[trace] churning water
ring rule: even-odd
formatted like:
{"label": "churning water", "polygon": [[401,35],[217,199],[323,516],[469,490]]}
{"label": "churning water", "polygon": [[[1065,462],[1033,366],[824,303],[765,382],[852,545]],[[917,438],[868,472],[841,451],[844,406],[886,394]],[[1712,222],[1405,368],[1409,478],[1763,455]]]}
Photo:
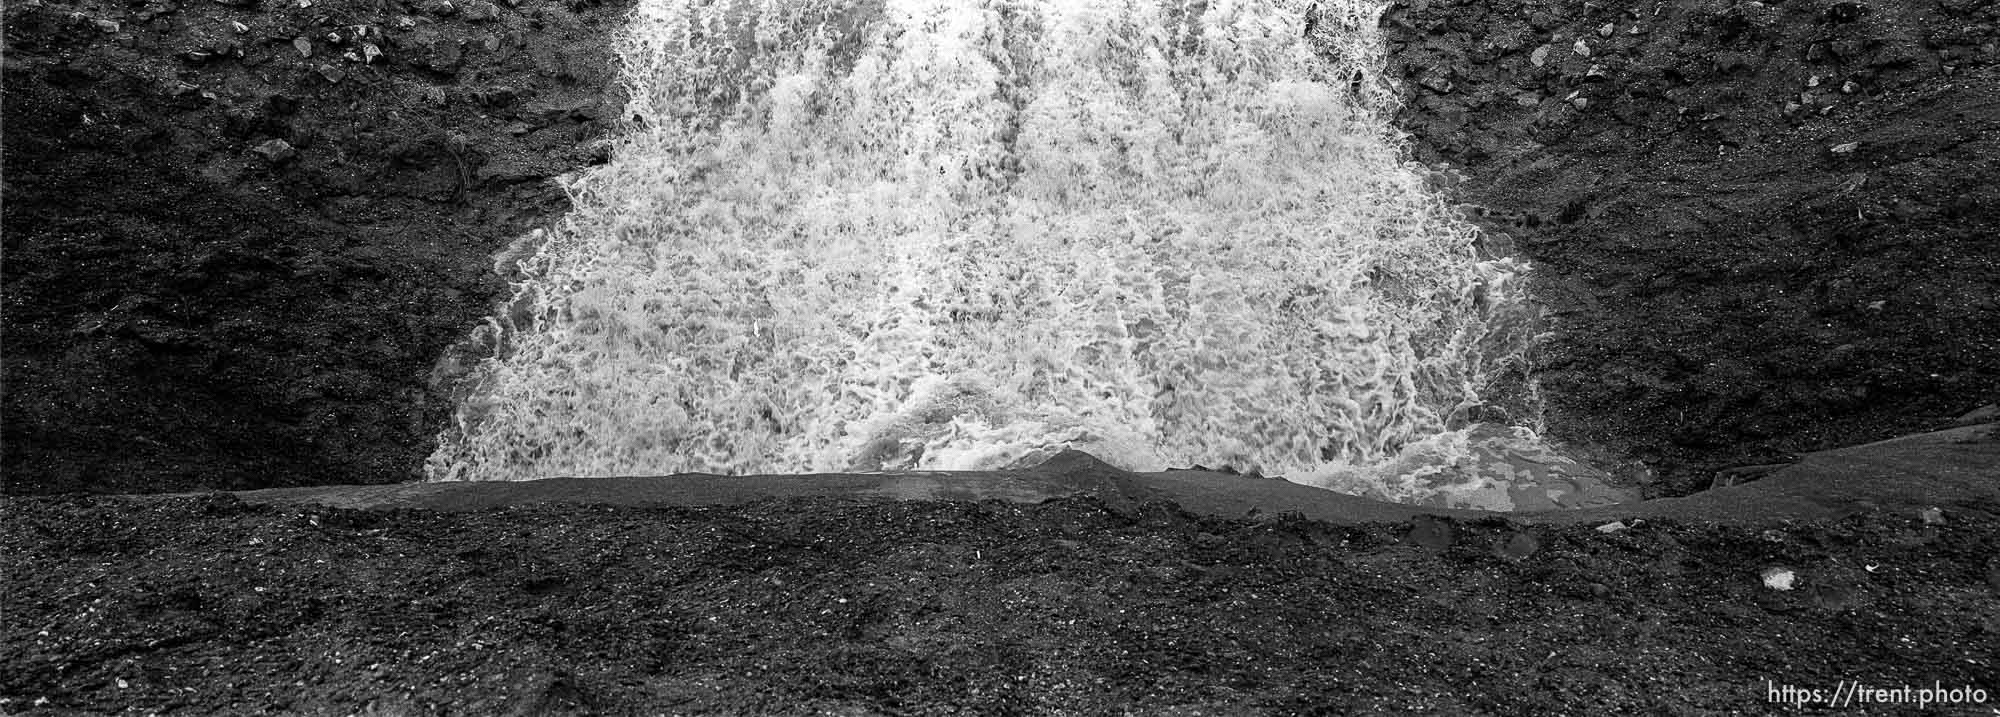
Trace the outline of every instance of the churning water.
{"label": "churning water", "polygon": [[458,413],[427,467],[433,479],[509,480],[561,475],[989,469],[1028,464],[1070,446],[1134,471],[1204,463],[1282,475],[1296,482],[1404,499],[1424,497],[1413,475],[1448,470],[1475,438],[1469,415],[1501,381],[1519,381],[1531,314],[1517,261],[1480,255],[1476,233],[1427,186],[1425,169],[1404,160],[1372,2],[1141,2],[1134,0],[897,0],[823,3],[642,0],[619,44],[632,118],[611,162],[575,182],[576,211],[522,252],[502,257],[518,280],[514,303],[475,334],[493,352],[461,381]]}

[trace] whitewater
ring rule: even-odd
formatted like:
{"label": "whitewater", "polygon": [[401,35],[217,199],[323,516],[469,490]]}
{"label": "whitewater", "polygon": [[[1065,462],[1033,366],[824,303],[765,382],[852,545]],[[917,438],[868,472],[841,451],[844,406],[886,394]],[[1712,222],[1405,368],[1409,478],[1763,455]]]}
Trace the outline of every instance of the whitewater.
{"label": "whitewater", "polygon": [[456,383],[457,412],[426,467],[431,480],[516,480],[554,476],[994,469],[1027,466],[1068,447],[1139,472],[1199,464],[1279,475],[1294,482],[1399,500],[1420,500],[1460,475],[1482,441],[1535,449],[1533,410],[1491,424],[1494,394],[1533,395],[1527,358],[1536,336],[1524,262],[1488,252],[1388,121],[1397,106],[1372,2],[1146,2],[1105,0],[749,2],[642,0],[617,44],[629,105],[612,161],[572,179],[573,213],[498,257],[514,284],[513,298],[469,339],[485,356]]}

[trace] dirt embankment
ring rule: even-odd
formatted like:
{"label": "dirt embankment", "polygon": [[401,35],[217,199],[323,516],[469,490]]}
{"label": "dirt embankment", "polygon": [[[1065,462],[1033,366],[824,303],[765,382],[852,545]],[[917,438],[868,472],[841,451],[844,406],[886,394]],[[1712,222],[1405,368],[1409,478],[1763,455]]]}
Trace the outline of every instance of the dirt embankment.
{"label": "dirt embankment", "polygon": [[5,9],[5,338],[4,471],[7,492],[144,491],[398,481],[413,478],[445,408],[426,383],[433,362],[487,310],[502,287],[489,256],[528,228],[567,209],[567,196],[550,178],[604,158],[601,144],[621,112],[608,39],[626,4],[579,0],[364,2],[357,0],[158,0],[123,2],[30,0]]}
{"label": "dirt embankment", "polygon": [[1679,493],[1704,485],[1715,467],[1785,461],[1799,453],[1930,428],[2000,397],[2000,112],[2000,4],[1991,0],[1586,2],[1582,0],[1408,0],[1391,9],[1383,22],[1409,102],[1398,120],[1414,137],[1420,160],[1464,170],[1458,190],[1485,226],[1540,264],[1539,294],[1554,304],[1553,337],[1540,361],[1558,435],[1647,460],[1663,471],[1663,490]]}
{"label": "dirt embankment", "polygon": [[[0,635],[0,710],[52,715],[127,711],[215,714],[1685,714],[1780,712],[1768,691],[1777,684],[1831,692],[1839,682],[1997,689],[1991,647],[2000,631],[1993,595],[2000,587],[2000,526],[1992,509],[1952,508],[1935,524],[1905,513],[1765,530],[1652,522],[1617,533],[1489,521],[1347,528],[1293,518],[1259,521],[1198,518],[1157,502],[1122,511],[1083,497],[1038,504],[797,500],[708,508],[541,506],[464,513],[260,508],[215,495],[195,498],[38,497],[0,499],[19,511],[0,524],[0,570],[29,579],[0,594],[9,625]],[[1766,588],[1758,576],[1771,567],[1795,571],[1792,590]],[[1846,714],[1909,714],[1907,706],[1856,704]]]}

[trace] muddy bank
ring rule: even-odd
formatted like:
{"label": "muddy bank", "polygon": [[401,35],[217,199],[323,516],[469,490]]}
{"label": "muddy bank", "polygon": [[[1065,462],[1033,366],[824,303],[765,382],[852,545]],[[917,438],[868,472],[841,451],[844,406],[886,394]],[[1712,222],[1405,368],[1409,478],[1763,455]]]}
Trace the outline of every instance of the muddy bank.
{"label": "muddy bank", "polygon": [[[1830,691],[1842,679],[1883,686],[1949,684],[1994,690],[2000,512],[1954,507],[1935,518],[1885,513],[1766,529],[1651,523],[1617,533],[1490,522],[1342,527],[1298,519],[1228,520],[1192,516],[1157,502],[1124,510],[1076,497],[1036,505],[952,502],[861,503],[826,498],[707,508],[536,506],[463,513],[256,508],[230,498],[0,498],[0,570],[27,579],[0,595],[9,626],[0,639],[0,709],[32,715],[131,710],[207,714],[1052,714],[1132,711],[1163,714],[1686,714],[1775,712],[1771,684]],[[1792,590],[1765,587],[1769,568],[1793,570]],[[1855,705],[1856,714],[1905,714],[1908,708]]]}
{"label": "muddy bank", "polygon": [[[1032,470],[984,474],[617,478],[281,489],[199,495],[0,497],[0,571],[16,580],[0,599],[11,626],[0,633],[0,707],[13,715],[135,711],[213,714],[1098,714],[1484,714],[1777,712],[1810,704],[1782,687],[1828,694],[1850,680],[1891,691],[1906,685],[1961,689],[1951,708],[1978,708],[2000,694],[1990,646],[2000,641],[2000,489],[1982,470],[2000,449],[1989,424],[1823,454],[1760,481],[1687,498],[1552,514],[1484,514],[1377,503],[1264,478],[1201,472],[1127,474],[1072,451]],[[1911,714],[1909,704],[1844,704],[1856,714]]]}
{"label": "muddy bank", "polygon": [[1557,435],[1654,464],[1671,494],[1704,486],[1717,467],[1790,461],[1796,454],[1935,428],[2000,396],[2000,134],[2000,4],[1972,0],[1906,2],[1696,0],[1664,3],[1521,0],[1410,0],[1393,6],[1383,21],[1408,103],[1397,119],[1413,136],[1419,160],[1462,173],[1453,190],[1496,239],[1539,263],[1538,295],[1553,304],[1552,337],[1539,361]]}
{"label": "muddy bank", "polygon": [[517,3],[324,0],[94,2],[11,2],[5,10],[5,240],[4,471],[7,492],[176,490],[332,483],[379,483],[413,479],[448,406],[428,386],[432,364],[486,312],[503,286],[489,256],[537,223],[567,210],[568,195],[550,179],[605,158],[602,144],[621,112],[606,38],[620,24],[626,2],[526,0]]}
{"label": "muddy bank", "polygon": [[729,476],[700,474],[550,479],[513,482],[431,482],[375,486],[328,486],[240,491],[230,494],[248,503],[283,507],[315,505],[354,510],[412,509],[462,511],[553,503],[623,506],[651,505],[702,506],[809,497],[909,501],[1006,501],[1026,504],[1085,495],[1114,507],[1170,501],[1189,513],[1222,518],[1286,515],[1341,525],[1400,522],[1428,515],[1470,520],[1501,519],[1527,524],[1588,525],[1656,520],[1761,526],[1799,520],[1835,520],[1862,514],[1916,515],[1931,509],[1986,509],[1999,504],[2000,424],[1986,424],[1900,438],[1871,445],[1814,453],[1756,480],[1683,497],[1636,501],[1627,496],[1595,495],[1566,480],[1513,483],[1506,501],[1490,502],[1486,494],[1446,496],[1420,504],[1396,503],[1308,487],[1277,479],[1200,470],[1137,473],[1120,470],[1080,451],[1066,451],[1035,467],[1016,470]]}

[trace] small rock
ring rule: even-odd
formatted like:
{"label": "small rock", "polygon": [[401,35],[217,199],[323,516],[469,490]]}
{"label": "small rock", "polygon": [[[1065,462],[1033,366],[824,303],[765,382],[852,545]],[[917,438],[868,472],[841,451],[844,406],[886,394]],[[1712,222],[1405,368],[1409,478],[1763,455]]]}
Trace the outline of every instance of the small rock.
{"label": "small rock", "polygon": [[464,53],[457,40],[443,37],[427,30],[419,30],[411,35],[410,41],[405,44],[407,58],[412,62],[443,73],[455,72],[463,61]]}
{"label": "small rock", "polygon": [[317,72],[330,83],[338,83],[343,79],[345,74],[343,70],[328,64],[322,64],[317,68]]}
{"label": "small rock", "polygon": [[438,0],[435,2],[428,3],[423,6],[423,10],[428,13],[437,16],[447,16],[457,12],[457,6],[448,0]]}
{"label": "small rock", "polygon": [[[511,105],[521,98],[521,92],[512,86],[498,85],[488,88],[472,91],[469,96],[479,104],[490,107],[502,107]],[[535,119],[543,123],[552,122],[563,117],[564,113],[550,111],[548,103],[538,102],[528,106],[525,110]]]}
{"label": "small rock", "polygon": [[93,24],[102,32],[108,34],[114,34],[120,31],[120,25],[118,22],[106,19],[96,19]]}
{"label": "small rock", "polygon": [[362,57],[352,50],[343,53],[342,58],[350,62],[362,62]]}
{"label": "small rock", "polygon": [[1926,525],[1943,525],[1946,521],[1945,516],[1939,508],[1935,507],[1929,507],[1919,512],[1919,519]]}
{"label": "small rock", "polygon": [[231,24],[233,31],[239,34],[244,34],[249,32],[250,28],[245,24],[239,21],[232,21]]}
{"label": "small rock", "polygon": [[1843,83],[1840,89],[1843,94],[1855,94],[1859,89],[1859,85],[1851,80]]}
{"label": "small rock", "polygon": [[296,156],[296,150],[285,140],[273,139],[255,146],[252,151],[274,164],[280,164],[290,160]]}
{"label": "small rock", "polygon": [[1420,547],[1436,551],[1444,551],[1456,542],[1455,528],[1449,521],[1429,515],[1418,515],[1411,520],[1412,527],[1407,537],[1410,542]]}
{"label": "small rock", "polygon": [[371,43],[365,43],[362,47],[362,51],[363,63],[368,64],[373,63],[376,58],[382,55],[381,50],[375,45]]}
{"label": "small rock", "polygon": [[1515,534],[1504,543],[1496,546],[1495,550],[1497,555],[1504,559],[1512,561],[1519,561],[1528,557],[1538,550],[1540,546],[1539,541],[1532,535],[1525,532]]}
{"label": "small rock", "polygon": [[599,165],[607,163],[615,156],[616,148],[615,142],[609,139],[598,139],[586,146],[585,152],[589,162],[594,165]]}
{"label": "small rock", "polygon": [[1628,529],[1630,526],[1620,520],[1598,526],[1594,529],[1599,532],[1606,533],[1618,532]]}
{"label": "small rock", "polygon": [[1601,81],[1609,78],[1608,71],[1600,64],[1592,64],[1586,72],[1585,76],[1586,80]]}
{"label": "small rock", "polygon": [[1824,12],[1828,19],[1838,23],[1844,23],[1853,22],[1869,11],[1867,7],[1861,3],[1855,2],[1838,2],[1827,8]]}
{"label": "small rock", "polygon": [[1570,103],[1578,110],[1586,109],[1589,104],[1588,98],[1578,97],[1570,100]]}
{"label": "small rock", "polygon": [[1545,66],[1550,48],[1547,44],[1538,47],[1531,53],[1530,60],[1533,65],[1537,67]]}
{"label": "small rock", "polygon": [[1773,566],[1762,571],[1760,576],[1764,585],[1770,589],[1782,591],[1792,590],[1797,576],[1795,572],[1786,568]]}
{"label": "small rock", "polygon": [[1451,92],[1453,85],[1447,73],[1441,70],[1433,70],[1423,74],[1419,79],[1420,85],[1435,92],[1442,94]]}
{"label": "small rock", "polygon": [[1591,56],[1591,50],[1586,41],[1582,39],[1578,39],[1572,47],[1573,53],[1579,56],[1586,57]]}
{"label": "small rock", "polygon": [[471,22],[486,22],[497,18],[500,14],[499,7],[490,2],[483,0],[474,0],[466,4],[462,12],[462,17]]}
{"label": "small rock", "polygon": [[1602,37],[1611,37],[1615,32],[1615,24],[1608,22],[1599,27],[1598,34]]}
{"label": "small rock", "polygon": [[328,42],[335,45],[343,44],[346,40],[339,33],[329,32],[325,37]]}
{"label": "small rock", "polygon": [[1852,154],[1858,147],[1858,142],[1849,142],[1836,145],[1830,147],[1830,152],[1837,154]]}
{"label": "small rock", "polygon": [[292,42],[293,47],[299,52],[302,58],[311,58],[313,50],[311,41],[303,36],[298,36]]}
{"label": "small rock", "polygon": [[396,26],[401,29],[410,29],[415,27],[416,23],[414,19],[408,16],[399,16],[395,22]]}
{"label": "small rock", "polygon": [[1806,86],[1809,88],[1818,87],[1822,82],[1822,77],[1818,75],[1812,75],[1806,82]]}

